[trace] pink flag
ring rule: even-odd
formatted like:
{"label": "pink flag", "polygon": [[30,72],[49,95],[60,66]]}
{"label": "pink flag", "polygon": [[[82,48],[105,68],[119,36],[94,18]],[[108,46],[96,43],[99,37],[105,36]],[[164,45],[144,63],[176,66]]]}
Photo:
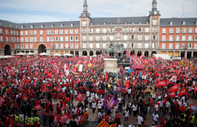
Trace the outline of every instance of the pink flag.
{"label": "pink flag", "polygon": [[114,95],[108,105],[108,110],[110,110],[113,106],[115,104],[114,97]]}
{"label": "pink flag", "polygon": [[177,84],[175,85],[171,87],[170,87],[168,91],[170,92],[174,92],[179,90],[179,84]]}

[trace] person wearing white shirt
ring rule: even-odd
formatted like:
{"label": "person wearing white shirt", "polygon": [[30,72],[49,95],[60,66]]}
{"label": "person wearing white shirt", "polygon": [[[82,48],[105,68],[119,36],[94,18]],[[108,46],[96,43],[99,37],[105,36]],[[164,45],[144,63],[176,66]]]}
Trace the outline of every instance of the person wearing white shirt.
{"label": "person wearing white shirt", "polygon": [[131,96],[131,89],[129,87],[128,92],[128,97],[130,100]]}
{"label": "person wearing white shirt", "polygon": [[96,102],[94,101],[92,102],[93,114],[95,112],[96,106]]}
{"label": "person wearing white shirt", "polygon": [[143,121],[143,118],[140,114],[137,118],[138,122],[138,124],[140,127]]}
{"label": "person wearing white shirt", "polygon": [[98,112],[101,112],[102,108],[103,105],[101,101],[99,102],[98,103]]}
{"label": "person wearing white shirt", "polygon": [[134,104],[132,105],[133,115],[134,116],[136,116],[137,112],[137,106],[138,105]]}
{"label": "person wearing white shirt", "polygon": [[123,120],[126,122],[128,122],[129,113],[129,109],[126,109],[124,112],[125,119]]}
{"label": "person wearing white shirt", "polygon": [[153,115],[152,113],[152,117],[155,125],[157,125],[157,123],[159,116],[156,111]]}

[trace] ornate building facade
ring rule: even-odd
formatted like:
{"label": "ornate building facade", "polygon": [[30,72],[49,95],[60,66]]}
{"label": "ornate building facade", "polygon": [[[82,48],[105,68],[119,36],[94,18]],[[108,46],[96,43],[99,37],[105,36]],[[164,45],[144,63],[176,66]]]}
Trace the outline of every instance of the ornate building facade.
{"label": "ornate building facade", "polygon": [[153,0],[152,5],[152,9],[147,16],[135,17],[115,17],[93,18],[89,15],[88,8],[87,0],[84,0],[83,11],[80,17],[79,21],[50,22],[38,23],[28,23],[18,24],[1,20],[0,21],[0,55],[13,55],[20,52],[26,52],[39,53],[46,52],[50,54],[54,53],[63,54],[71,54],[83,56],[87,56],[98,55],[108,47],[110,43],[123,45],[123,53],[130,52],[130,54],[136,53],[139,55],[152,56],[153,53],[168,54],[171,56],[179,56],[184,57],[185,52],[188,58],[197,57],[197,18],[160,18],[161,15],[157,9],[157,1]]}

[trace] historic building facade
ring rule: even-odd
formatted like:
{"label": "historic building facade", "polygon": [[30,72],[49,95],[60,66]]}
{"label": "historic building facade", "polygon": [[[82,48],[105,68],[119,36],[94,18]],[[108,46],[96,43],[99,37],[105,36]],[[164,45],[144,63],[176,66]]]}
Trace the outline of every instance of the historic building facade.
{"label": "historic building facade", "polygon": [[95,18],[91,18],[88,8],[87,0],[84,0],[83,8],[83,12],[80,17],[79,21],[50,22],[38,23],[28,23],[18,24],[6,21],[0,20],[0,55],[13,55],[20,52],[26,52],[39,53],[46,52],[50,54],[56,53],[61,54],[71,54],[83,56],[87,56],[98,55],[108,47],[110,43],[123,45],[123,53],[130,52],[130,54],[136,53],[139,55],[152,56],[153,52],[154,53],[168,54],[172,56],[179,56],[184,57],[185,52],[188,58],[197,57],[197,18],[160,18],[160,14],[157,8],[157,4],[156,0],[153,0],[152,5],[152,10],[150,11],[148,16],[136,17],[115,17]]}

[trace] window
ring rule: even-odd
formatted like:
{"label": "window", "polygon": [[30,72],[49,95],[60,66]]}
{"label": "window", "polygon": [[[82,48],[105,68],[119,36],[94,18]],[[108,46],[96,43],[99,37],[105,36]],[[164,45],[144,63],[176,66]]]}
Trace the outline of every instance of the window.
{"label": "window", "polygon": [[164,43],[162,43],[162,49],[165,49],[166,48],[166,44]]}
{"label": "window", "polygon": [[100,36],[96,36],[96,41],[99,41],[100,40]]}
{"label": "window", "polygon": [[54,37],[51,37],[51,41],[54,41]]}
{"label": "window", "polygon": [[186,33],[187,30],[184,26],[182,29],[182,33]]}
{"label": "window", "polygon": [[0,42],[4,41],[3,40],[3,36],[0,36]]}
{"label": "window", "polygon": [[169,49],[172,49],[173,48],[173,44],[171,43],[169,43]]}
{"label": "window", "polygon": [[70,41],[73,41],[73,36],[70,36]]}
{"label": "window", "polygon": [[110,33],[114,32],[113,31],[113,28],[110,28]]}
{"label": "window", "polygon": [[197,41],[197,35],[195,35],[195,41]]}
{"label": "window", "polygon": [[166,28],[162,28],[162,33],[166,33]]}
{"label": "window", "polygon": [[142,48],[142,45],[143,44],[139,43],[137,44],[138,48]]}
{"label": "window", "polygon": [[65,48],[68,48],[68,43],[66,43],[65,46]]}
{"label": "window", "polygon": [[186,22],[182,22],[182,25],[186,25]]}
{"label": "window", "polygon": [[57,43],[55,46],[56,50],[57,49],[59,48],[59,44]]}
{"label": "window", "polygon": [[138,40],[142,40],[142,35],[138,35]]}
{"label": "window", "polygon": [[3,32],[1,28],[0,29],[0,34],[4,33]]}
{"label": "window", "polygon": [[127,48],[127,43],[123,43],[123,47],[126,48]]}
{"label": "window", "polygon": [[192,43],[188,43],[188,49],[192,49]]}
{"label": "window", "polygon": [[20,35],[23,36],[23,31],[20,31]]}
{"label": "window", "polygon": [[48,38],[47,36],[47,42],[51,41],[50,40],[49,36]]}
{"label": "window", "polygon": [[28,49],[28,44],[25,44],[25,48]]}
{"label": "window", "polygon": [[30,42],[33,42],[33,37],[30,37]]}
{"label": "window", "polygon": [[43,37],[40,37],[40,41],[43,42]]}
{"label": "window", "polygon": [[82,26],[86,26],[86,21],[82,21]]}
{"label": "window", "polygon": [[155,44],[153,42],[152,44],[152,48],[155,48]]}
{"label": "window", "polygon": [[93,36],[89,36],[89,41],[93,41]]}
{"label": "window", "polygon": [[48,31],[47,29],[46,34],[49,35],[49,30]]}
{"label": "window", "polygon": [[110,36],[110,41],[113,41],[113,36]]}
{"label": "window", "polygon": [[57,35],[55,38],[55,41],[59,41],[59,37]]}
{"label": "window", "polygon": [[180,28],[177,27],[176,29],[176,33],[180,33]]}
{"label": "window", "polygon": [[25,31],[25,35],[28,35],[28,31]]}
{"label": "window", "polygon": [[176,41],[180,41],[180,36],[178,34],[176,37]]}
{"label": "window", "polygon": [[58,29],[56,29],[55,32],[55,34],[58,34]]}
{"label": "window", "polygon": [[86,33],[86,29],[82,29],[82,33]]}
{"label": "window", "polygon": [[17,42],[19,42],[19,37],[17,37]]}
{"label": "window", "polygon": [[173,41],[174,39],[173,40],[173,35],[170,35],[169,37],[169,41]]}
{"label": "window", "polygon": [[21,48],[23,49],[24,48],[24,44],[21,44]]}
{"label": "window", "polygon": [[197,33],[197,27],[195,27],[195,33]]}
{"label": "window", "polygon": [[100,43],[96,43],[96,48],[100,48]]}
{"label": "window", "polygon": [[6,42],[10,41],[9,40],[8,36],[7,38],[6,36]]}
{"label": "window", "polygon": [[135,35],[131,35],[131,40],[135,40]]}
{"label": "window", "polygon": [[169,33],[174,33],[174,28],[170,28],[169,31]]}
{"label": "window", "polygon": [[75,48],[79,48],[79,47],[78,43],[75,43]]}
{"label": "window", "polygon": [[162,41],[166,41],[166,35],[162,35]]}
{"label": "window", "polygon": [[87,45],[85,44],[87,43],[83,43],[83,48],[86,48]]}
{"label": "window", "polygon": [[65,36],[65,41],[69,41],[68,38],[68,36]]}
{"label": "window", "polygon": [[186,44],[184,43],[182,43],[182,48],[183,50],[186,46]]}
{"label": "window", "polygon": [[149,40],[150,39],[149,35],[145,35],[145,40]]}
{"label": "window", "polygon": [[128,36],[126,35],[124,35],[124,40],[128,40]]}
{"label": "window", "polygon": [[25,37],[25,42],[29,42],[28,37]]}
{"label": "window", "polygon": [[106,41],[107,39],[107,37],[105,36],[103,36],[103,41]]}
{"label": "window", "polygon": [[53,35],[53,30],[50,30],[50,34]]}
{"label": "window", "polygon": [[100,33],[100,29],[98,28],[96,28],[96,33]]}
{"label": "window", "polygon": [[64,41],[63,36],[60,36],[60,41]]}
{"label": "window", "polygon": [[128,28],[124,28],[124,32],[127,33],[128,32]]}
{"label": "window", "polygon": [[63,33],[63,29],[60,29],[60,33],[62,36]]}
{"label": "window", "polygon": [[5,34],[9,34],[9,32],[7,28],[5,31]]}
{"label": "window", "polygon": [[103,33],[107,33],[107,29],[105,28],[103,28]]}
{"label": "window", "polygon": [[70,34],[73,34],[73,29],[70,29]]}
{"label": "window", "polygon": [[79,41],[78,38],[78,36],[75,36],[75,41]]}
{"label": "window", "polygon": [[33,35],[33,31],[31,29],[30,34],[31,35]]}
{"label": "window", "polygon": [[145,48],[149,48],[149,44],[147,43],[145,43]]}
{"label": "window", "polygon": [[37,37],[34,37],[34,42],[37,42]]}
{"label": "window", "polygon": [[142,28],[139,28],[138,31],[141,32],[142,30]]}
{"label": "window", "polygon": [[75,29],[75,34],[78,34],[78,29]]}
{"label": "window", "polygon": [[20,38],[21,42],[24,42],[24,38],[22,37]]}
{"label": "window", "polygon": [[188,38],[189,41],[193,41],[193,39],[192,35],[189,35]]}
{"label": "window", "polygon": [[157,25],[157,19],[153,19],[153,25]]}
{"label": "window", "polygon": [[194,49],[197,49],[197,43],[194,44]]}
{"label": "window", "polygon": [[35,29],[34,31],[34,35],[37,35],[37,31]]}
{"label": "window", "polygon": [[83,41],[86,41],[86,36],[83,36],[82,40],[83,38]]}
{"label": "window", "polygon": [[149,28],[145,28],[145,32],[149,32]]}
{"label": "window", "polygon": [[90,33],[93,33],[93,29],[91,27],[89,30]]}
{"label": "window", "polygon": [[65,29],[65,34],[68,34],[68,29]]}
{"label": "window", "polygon": [[176,43],[176,47],[174,48],[179,49],[179,43]]}
{"label": "window", "polygon": [[64,48],[63,43],[60,44],[60,45],[61,50],[62,49]]}
{"label": "window", "polygon": [[89,48],[93,48],[93,43],[89,43]]}
{"label": "window", "polygon": [[103,48],[106,48],[106,43],[103,43]]}
{"label": "window", "polygon": [[61,24],[61,27],[64,27],[64,24]]}
{"label": "window", "polygon": [[182,41],[186,41],[186,35],[182,35]]}
{"label": "window", "polygon": [[43,30],[40,30],[40,35],[43,35]]}
{"label": "window", "polygon": [[189,33],[193,33],[193,28],[190,27],[189,29]]}
{"label": "window", "polygon": [[157,36],[155,35],[153,35],[153,40],[156,40]]}
{"label": "window", "polygon": [[153,28],[153,32],[157,32],[157,28]]}
{"label": "window", "polygon": [[136,31],[135,30],[135,28],[131,27],[130,30],[132,32]]}

